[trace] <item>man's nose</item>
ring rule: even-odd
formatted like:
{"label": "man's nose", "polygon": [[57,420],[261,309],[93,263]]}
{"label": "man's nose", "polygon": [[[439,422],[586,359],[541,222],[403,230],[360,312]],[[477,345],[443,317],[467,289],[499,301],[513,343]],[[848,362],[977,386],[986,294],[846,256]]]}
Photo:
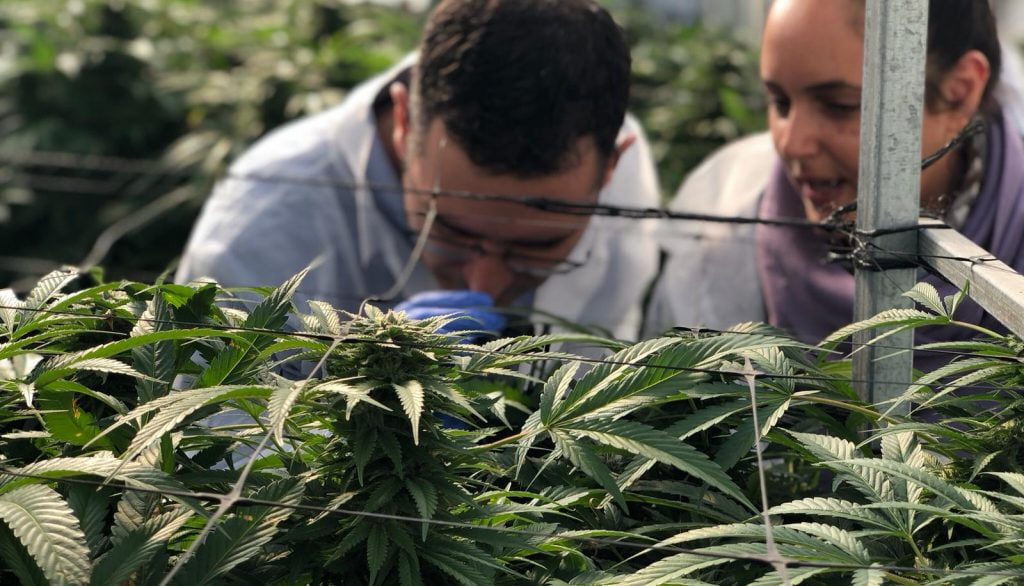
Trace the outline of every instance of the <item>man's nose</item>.
{"label": "man's nose", "polygon": [[817,154],[820,148],[821,124],[807,113],[805,109],[794,107],[786,118],[778,121],[777,146],[780,155],[787,160],[796,160],[808,158]]}
{"label": "man's nose", "polygon": [[497,301],[503,297],[503,293],[511,287],[515,279],[515,275],[508,267],[501,254],[480,253],[466,263],[463,268],[463,275],[468,289],[483,292],[488,294]]}

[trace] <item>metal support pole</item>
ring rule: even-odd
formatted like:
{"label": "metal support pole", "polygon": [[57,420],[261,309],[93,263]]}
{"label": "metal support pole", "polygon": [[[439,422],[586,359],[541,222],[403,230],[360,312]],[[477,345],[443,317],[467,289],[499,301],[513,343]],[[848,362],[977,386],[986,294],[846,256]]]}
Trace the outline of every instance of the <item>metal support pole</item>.
{"label": "metal support pole", "polygon": [[[928,0],[867,0],[865,16],[864,80],[861,131],[857,226],[862,231],[914,226],[919,216],[921,129],[923,116]],[[912,373],[912,332],[905,332],[887,340],[886,346],[907,347],[907,352],[866,347],[854,354],[853,375],[860,397],[875,404],[900,395],[907,384],[881,384],[877,381],[909,384]],[[887,309],[910,306],[910,301],[899,296],[915,284],[918,272],[913,267],[889,270],[856,270],[855,320],[863,320]],[[917,251],[917,232],[904,232],[865,239],[883,249],[914,255]],[[865,332],[854,337],[854,343],[866,343],[875,333]]]}

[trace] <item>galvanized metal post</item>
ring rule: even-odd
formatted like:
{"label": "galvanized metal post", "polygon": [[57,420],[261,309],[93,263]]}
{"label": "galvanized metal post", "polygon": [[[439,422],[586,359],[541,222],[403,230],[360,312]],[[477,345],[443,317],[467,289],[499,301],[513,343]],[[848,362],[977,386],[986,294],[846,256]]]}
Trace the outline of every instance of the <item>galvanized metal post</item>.
{"label": "galvanized metal post", "polygon": [[[919,216],[921,129],[923,116],[928,0],[866,0],[864,77],[860,155],[857,227],[863,231],[914,226]],[[853,376],[859,393],[864,400],[875,403],[900,395],[905,388],[911,379],[913,333],[906,332],[889,339],[885,345],[907,348],[906,352],[889,349],[859,347],[854,359]],[[915,285],[917,271],[912,268],[880,270],[857,269],[855,319],[863,320],[887,309],[910,306],[910,301],[900,296]],[[917,232],[904,232],[866,239],[884,249],[912,254],[917,253]],[[869,341],[874,333],[866,332],[854,337],[855,344]]]}

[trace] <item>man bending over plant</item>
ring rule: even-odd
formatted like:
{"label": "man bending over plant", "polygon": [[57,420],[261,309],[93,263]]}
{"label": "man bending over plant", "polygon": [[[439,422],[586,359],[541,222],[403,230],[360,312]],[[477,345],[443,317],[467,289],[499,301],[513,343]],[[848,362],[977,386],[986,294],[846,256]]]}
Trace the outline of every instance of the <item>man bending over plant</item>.
{"label": "man bending over plant", "polygon": [[[469,329],[503,330],[505,319],[495,306],[531,307],[581,324],[598,326],[621,338],[636,338],[643,294],[657,267],[657,247],[645,229],[633,226],[629,236],[588,215],[569,215],[526,205],[517,200],[542,198],[570,204],[656,207],[659,197],[653,165],[638,126],[625,116],[631,59],[621,31],[607,12],[591,0],[444,0],[429,16],[418,54],[353,90],[341,105],[270,133],[240,158],[209,199],[188,243],[177,277],[181,281],[210,276],[227,287],[277,285],[315,260],[320,262],[300,286],[299,299],[324,299],[341,308],[355,310],[363,299],[386,293],[413,317],[462,312],[478,319],[456,322]],[[422,253],[406,279],[403,273],[422,233]],[[511,196],[494,199],[479,194]]]}

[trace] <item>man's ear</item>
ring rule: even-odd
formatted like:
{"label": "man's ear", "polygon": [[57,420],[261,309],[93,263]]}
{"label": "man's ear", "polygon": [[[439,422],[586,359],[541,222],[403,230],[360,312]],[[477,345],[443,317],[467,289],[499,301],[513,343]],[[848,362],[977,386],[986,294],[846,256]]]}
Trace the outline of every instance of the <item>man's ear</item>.
{"label": "man's ear", "polygon": [[392,131],[391,136],[392,146],[396,155],[403,163],[406,159],[407,143],[410,133],[409,102],[408,88],[402,82],[395,82],[388,86],[392,104]]}
{"label": "man's ear", "polygon": [[964,54],[945,74],[939,84],[939,91],[941,103],[940,108],[947,110],[957,119],[953,124],[957,131],[970,120],[981,106],[985,90],[991,74],[991,66],[986,56],[978,50],[971,50]]}
{"label": "man's ear", "polygon": [[601,189],[607,186],[611,179],[615,169],[622,156],[637,140],[637,134],[631,133],[619,140],[614,151],[608,159],[603,174],[601,184]]}

